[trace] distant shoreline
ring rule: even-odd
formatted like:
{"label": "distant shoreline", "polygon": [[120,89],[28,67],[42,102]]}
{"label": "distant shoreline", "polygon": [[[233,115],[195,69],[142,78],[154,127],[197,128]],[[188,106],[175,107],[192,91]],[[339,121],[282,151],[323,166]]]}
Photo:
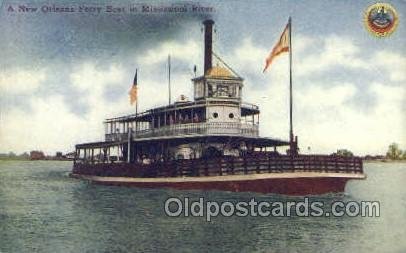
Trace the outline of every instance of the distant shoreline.
{"label": "distant shoreline", "polygon": [[368,163],[406,163],[406,160],[393,160],[389,159],[375,160],[363,159],[363,162]]}
{"label": "distant shoreline", "polygon": [[73,159],[56,159],[52,158],[48,159],[35,159],[17,158],[19,157],[14,158],[6,157],[2,157],[1,159],[0,157],[0,161],[73,161]]}
{"label": "distant shoreline", "polygon": [[[2,157],[1,156],[0,161],[73,161],[73,159],[61,158],[63,159],[57,158],[39,159],[35,159],[16,157]],[[382,159],[363,159],[363,162],[368,163],[406,163],[406,160],[400,160]]]}

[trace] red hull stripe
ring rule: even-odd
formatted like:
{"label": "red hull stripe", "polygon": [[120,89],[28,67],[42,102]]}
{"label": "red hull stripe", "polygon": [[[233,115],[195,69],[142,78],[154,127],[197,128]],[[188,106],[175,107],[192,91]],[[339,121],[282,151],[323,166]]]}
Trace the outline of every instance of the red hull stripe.
{"label": "red hull stripe", "polygon": [[[98,184],[125,186],[130,186],[146,188],[172,188],[186,190],[218,190],[238,192],[248,192],[271,193],[294,195],[311,195],[322,194],[330,192],[344,192],[346,183],[349,179],[364,179],[366,175],[362,174],[326,173],[278,173],[280,175],[269,174],[208,177],[199,177],[195,178],[191,177],[183,178],[136,178],[114,177],[102,177],[85,175],[71,174],[72,177],[88,180]],[[291,174],[289,175],[281,175],[283,174]]]}

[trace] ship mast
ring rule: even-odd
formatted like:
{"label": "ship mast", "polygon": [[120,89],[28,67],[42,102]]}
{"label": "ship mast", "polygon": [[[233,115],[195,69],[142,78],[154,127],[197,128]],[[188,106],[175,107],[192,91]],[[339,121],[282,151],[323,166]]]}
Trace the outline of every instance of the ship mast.
{"label": "ship mast", "polygon": [[293,150],[293,120],[292,109],[293,105],[292,96],[292,52],[291,33],[291,28],[292,30],[291,21],[291,17],[289,17],[288,26],[289,24],[289,101],[290,109],[289,113],[290,119],[290,147],[292,152]]}
{"label": "ship mast", "polygon": [[291,155],[294,155],[298,153],[297,146],[297,138],[296,140],[294,139],[293,128],[293,105],[292,84],[292,39],[291,41],[292,35],[291,37],[292,31],[292,24],[291,17],[289,17],[288,26],[289,24],[289,102],[290,108],[289,112],[290,124],[290,132],[289,136],[290,146],[290,151]]}
{"label": "ship mast", "polygon": [[[135,114],[136,116],[136,123],[135,121],[136,125],[136,130],[135,132],[137,133],[139,125],[138,127],[138,95],[137,93],[137,98],[135,102],[136,102]],[[136,76],[138,73],[138,69],[136,69]],[[137,81],[137,87],[138,85],[138,79]]]}
{"label": "ship mast", "polygon": [[170,106],[171,102],[171,58],[169,54],[168,56],[168,103]]}

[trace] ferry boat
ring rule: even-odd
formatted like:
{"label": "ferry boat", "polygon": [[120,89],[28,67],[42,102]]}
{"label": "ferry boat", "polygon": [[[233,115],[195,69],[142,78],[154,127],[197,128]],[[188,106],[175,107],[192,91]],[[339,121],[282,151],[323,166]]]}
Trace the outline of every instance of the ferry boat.
{"label": "ferry boat", "polygon": [[[352,179],[364,179],[362,158],[356,157],[343,157],[335,155],[299,155],[297,137],[293,138],[293,132],[291,123],[290,141],[259,136],[259,119],[260,111],[257,105],[243,102],[242,97],[244,85],[244,80],[225,63],[221,66],[212,66],[213,55],[221,59],[212,52],[212,36],[214,21],[207,19],[204,23],[204,75],[193,78],[194,98],[191,102],[184,95],[177,101],[166,106],[153,108],[142,112],[105,120],[105,140],[100,142],[77,144],[75,148],[75,157],[71,177],[83,179],[99,184],[142,187],[149,188],[164,187],[191,190],[222,190],[226,191],[272,193],[292,195],[311,195],[345,191],[346,183]],[[288,150],[285,154],[279,151],[282,147]]]}

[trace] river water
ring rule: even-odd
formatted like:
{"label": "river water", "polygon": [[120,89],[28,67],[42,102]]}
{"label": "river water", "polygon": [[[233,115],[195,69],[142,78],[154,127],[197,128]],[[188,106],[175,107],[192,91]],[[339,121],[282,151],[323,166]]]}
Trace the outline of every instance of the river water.
{"label": "river water", "polygon": [[330,203],[335,200],[348,201],[374,200],[380,202],[380,217],[250,217],[214,217],[210,223],[203,217],[168,217],[164,211],[164,203],[169,197],[194,198],[204,197],[206,201],[248,201],[252,198],[265,201],[276,201],[303,200],[303,197],[290,197],[270,194],[236,193],[213,191],[181,191],[166,189],[144,189],[120,187],[102,186],[67,177],[71,167],[71,162],[47,161],[0,161],[0,252],[179,252],[406,252],[406,163],[365,163],[365,171],[368,176],[367,180],[349,182],[345,194],[329,194],[321,196],[313,196],[311,200],[319,200]]}

